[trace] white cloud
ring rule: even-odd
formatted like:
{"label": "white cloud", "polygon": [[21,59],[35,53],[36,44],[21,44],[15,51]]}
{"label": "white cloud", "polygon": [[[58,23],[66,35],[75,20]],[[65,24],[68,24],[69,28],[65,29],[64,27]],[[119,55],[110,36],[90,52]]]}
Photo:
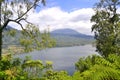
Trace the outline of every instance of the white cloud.
{"label": "white cloud", "polygon": [[62,10],[58,7],[51,7],[53,8],[48,8],[41,10],[39,13],[35,12],[37,13],[32,13],[28,14],[30,15],[28,19],[29,21],[34,23],[38,25],[39,25],[40,29],[44,29],[48,27],[48,24],[51,31],[56,29],[69,28],[74,29],[80,32],[80,33],[87,34],[91,35],[92,33],[91,34],[91,29],[92,23],[90,23],[90,19],[91,17],[94,13],[94,11],[90,8],[86,8],[75,10],[71,12],[67,12]]}
{"label": "white cloud", "polygon": [[92,35],[91,30],[92,23],[90,23],[90,19],[91,17],[94,13],[95,12],[91,9],[93,8],[86,8],[74,10],[70,12],[63,11],[60,7],[50,7],[52,8],[47,8],[43,9],[39,12],[35,12],[31,11],[28,15],[29,15],[28,20],[29,21],[37,25],[39,25],[40,30],[41,30],[45,29],[49,27],[50,31],[57,29],[69,28],[74,29],[80,32],[81,33],[85,34]]}

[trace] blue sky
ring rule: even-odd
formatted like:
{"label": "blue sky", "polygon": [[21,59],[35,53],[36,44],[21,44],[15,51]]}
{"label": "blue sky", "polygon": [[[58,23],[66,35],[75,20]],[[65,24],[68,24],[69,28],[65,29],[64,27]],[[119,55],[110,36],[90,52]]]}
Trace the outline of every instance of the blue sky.
{"label": "blue sky", "polygon": [[64,10],[66,11],[70,11],[74,9],[86,8],[90,8],[93,7],[96,2],[98,2],[98,0],[46,0],[47,2],[47,7],[59,6],[60,7]]}
{"label": "blue sky", "polygon": [[[63,10],[69,12],[73,11],[72,10],[84,8],[92,8],[95,4],[95,3],[99,1],[100,0],[46,0],[46,6],[43,7],[42,5],[42,8],[48,7],[46,8],[49,8],[57,6],[59,7]],[[39,8],[37,9],[38,13],[41,9]]]}

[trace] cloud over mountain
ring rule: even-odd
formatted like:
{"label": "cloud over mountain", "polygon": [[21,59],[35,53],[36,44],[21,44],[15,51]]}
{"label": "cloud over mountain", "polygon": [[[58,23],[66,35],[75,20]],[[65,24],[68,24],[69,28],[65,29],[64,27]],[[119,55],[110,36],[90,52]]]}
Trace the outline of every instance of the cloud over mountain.
{"label": "cloud over mountain", "polygon": [[76,11],[76,9],[69,12],[63,10],[59,7],[52,7],[50,8],[45,8],[41,10],[38,12],[34,11],[33,13],[33,11],[29,12],[28,17],[28,21],[29,21],[39,26],[40,30],[41,30],[45,29],[49,27],[50,31],[52,31],[56,29],[58,29],[69,28],[74,29],[80,32],[80,33],[87,34],[91,35],[92,33],[91,34],[91,29],[92,23],[90,21],[91,16],[94,14],[94,10],[93,12],[92,8],[87,8],[77,9]]}

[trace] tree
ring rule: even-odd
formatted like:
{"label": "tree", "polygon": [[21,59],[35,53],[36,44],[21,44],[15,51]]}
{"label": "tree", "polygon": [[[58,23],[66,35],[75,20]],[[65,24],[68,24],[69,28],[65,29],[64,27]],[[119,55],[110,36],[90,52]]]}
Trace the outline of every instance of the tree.
{"label": "tree", "polygon": [[100,2],[96,4],[95,9],[94,7],[95,15],[92,16],[91,21],[91,22],[95,22],[94,23],[92,27],[92,31],[95,33],[96,45],[97,50],[95,51],[98,51],[101,55],[105,57],[112,53],[114,53],[118,55],[119,53],[120,55],[120,48],[119,50],[120,46],[119,45],[120,37],[119,32],[120,34],[120,15],[118,12],[117,14],[118,7],[120,4],[120,0],[100,0]]}
{"label": "tree", "polygon": [[[45,5],[45,0],[0,0],[0,59],[1,61],[2,49],[2,42],[3,44],[2,40],[3,36],[3,31],[7,26],[10,22],[12,22],[16,23],[21,26],[21,27],[24,31],[28,31],[25,29],[24,28],[21,22],[24,21],[28,23],[29,23],[27,20],[27,15],[30,10],[36,8],[41,3]],[[21,9],[24,8],[25,7],[25,9]]]}
{"label": "tree", "polygon": [[41,34],[38,28],[39,27],[33,26],[35,25],[28,24],[25,29],[25,30],[22,31],[22,36],[20,38],[20,44],[24,47],[24,51],[27,52],[33,51],[35,49],[39,50],[44,49],[48,47],[50,48],[56,45],[55,42],[56,44],[55,40],[50,37],[49,29],[48,31],[46,30],[42,33]]}

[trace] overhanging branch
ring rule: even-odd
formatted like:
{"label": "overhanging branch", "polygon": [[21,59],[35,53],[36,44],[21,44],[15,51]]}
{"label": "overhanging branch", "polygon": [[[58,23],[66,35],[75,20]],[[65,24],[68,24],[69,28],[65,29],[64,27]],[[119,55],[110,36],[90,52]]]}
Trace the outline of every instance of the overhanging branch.
{"label": "overhanging branch", "polygon": [[9,18],[4,24],[5,25],[1,25],[0,30],[1,31],[5,28],[6,28],[9,22],[10,22]]}
{"label": "overhanging branch", "polygon": [[33,8],[38,4],[35,4],[39,1],[37,0],[35,0],[35,1],[32,6],[28,9],[26,9],[28,10],[21,15],[21,16],[14,20],[16,20],[16,21],[20,19],[24,16]]}

